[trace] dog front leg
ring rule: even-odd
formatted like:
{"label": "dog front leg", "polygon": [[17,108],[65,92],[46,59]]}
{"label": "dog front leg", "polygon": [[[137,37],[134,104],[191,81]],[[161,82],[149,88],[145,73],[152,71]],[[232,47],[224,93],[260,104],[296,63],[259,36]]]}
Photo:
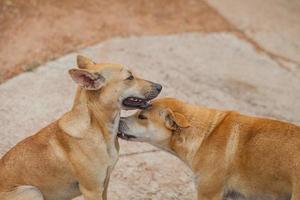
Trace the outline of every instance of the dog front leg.
{"label": "dog front leg", "polygon": [[107,191],[110,178],[110,175],[108,174],[105,180],[104,187],[103,196],[103,200],[107,200]]}
{"label": "dog front leg", "polygon": [[[102,175],[103,176],[96,176],[98,175],[91,173],[87,173],[90,175],[88,176],[82,176],[85,177],[91,177],[89,176],[95,177],[91,179],[90,178],[88,179],[83,178],[80,180],[79,181],[79,188],[85,200],[106,200],[106,188],[108,183],[109,177],[109,173],[108,175],[106,170],[104,173],[104,169]],[[96,177],[98,177],[98,179],[94,179]]]}
{"label": "dog front leg", "polygon": [[202,182],[202,183],[198,185],[198,191],[197,189],[198,196],[198,200],[222,200],[223,194],[223,188],[221,184],[214,181],[212,182]]}
{"label": "dog front leg", "polygon": [[85,200],[103,200],[103,194],[104,188],[100,187],[101,186],[90,188],[88,188],[81,184],[79,184],[79,188]]}

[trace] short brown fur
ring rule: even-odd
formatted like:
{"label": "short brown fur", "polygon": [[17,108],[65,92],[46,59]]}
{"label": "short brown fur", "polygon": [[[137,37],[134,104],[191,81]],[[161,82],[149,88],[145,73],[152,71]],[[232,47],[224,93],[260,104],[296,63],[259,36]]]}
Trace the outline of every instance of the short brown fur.
{"label": "short brown fur", "polygon": [[[104,63],[105,64],[96,64],[90,60],[82,56],[78,56],[77,64],[79,68],[70,70],[70,75],[79,85],[72,109],[61,117],[60,119],[54,122],[34,135],[25,139],[12,148],[9,152],[4,155],[0,161],[0,200],[69,200],[82,194],[86,200],[94,200],[107,199],[106,193],[110,175],[118,159],[118,154],[119,146],[116,135],[119,122],[120,111],[123,107],[122,100],[131,95],[145,97],[145,94],[154,90],[153,83],[137,78],[126,80],[132,74],[121,65]],[[159,92],[156,91],[155,95],[151,94],[153,99]]]}
{"label": "short brown fur", "polygon": [[[188,104],[178,100],[170,98],[162,98],[164,99],[154,100],[151,108],[145,111],[141,111],[135,115],[130,117],[121,119],[119,131],[124,134],[137,137],[129,140],[148,142],[177,156],[189,166],[194,173],[198,194],[198,200],[218,200],[223,198],[229,194],[236,193],[241,197],[248,199],[285,199],[300,200],[300,127],[295,125],[275,120],[248,116],[240,114],[236,112],[222,111]],[[189,124],[186,128],[179,125],[174,118],[174,113],[179,113],[185,117]]]}

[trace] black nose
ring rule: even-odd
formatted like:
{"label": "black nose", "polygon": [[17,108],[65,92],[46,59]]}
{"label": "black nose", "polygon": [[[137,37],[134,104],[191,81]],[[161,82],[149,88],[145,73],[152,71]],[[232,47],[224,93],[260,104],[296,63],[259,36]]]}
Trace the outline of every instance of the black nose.
{"label": "black nose", "polygon": [[158,92],[160,92],[162,89],[162,85],[158,84],[155,84],[155,87]]}
{"label": "black nose", "polygon": [[121,131],[124,126],[124,120],[123,122],[124,118],[125,117],[121,117],[119,123],[118,130]]}

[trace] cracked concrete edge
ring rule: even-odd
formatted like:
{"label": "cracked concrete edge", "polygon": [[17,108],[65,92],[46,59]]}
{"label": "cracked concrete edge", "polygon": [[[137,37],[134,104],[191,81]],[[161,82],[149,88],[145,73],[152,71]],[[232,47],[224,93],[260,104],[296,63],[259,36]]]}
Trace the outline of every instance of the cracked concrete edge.
{"label": "cracked concrete edge", "polygon": [[300,72],[300,68],[295,68],[295,66],[300,67],[300,63],[296,62],[298,61],[293,60],[281,55],[279,55],[263,47],[257,42],[241,30],[237,29],[237,31],[235,31],[231,32],[236,35],[239,38],[245,41],[253,46],[258,53],[261,53],[266,54],[266,55],[280,66],[285,69],[291,72],[299,73]]}
{"label": "cracked concrete edge", "polygon": [[268,57],[274,61],[280,66],[285,69],[289,71],[294,72],[300,75],[300,63],[295,60],[279,54],[271,50],[269,50],[262,45],[252,37],[240,28],[239,29],[238,25],[233,23],[229,18],[224,16],[218,9],[217,7],[212,4],[213,3],[208,0],[206,0],[207,6],[209,7],[217,13],[222,19],[228,23],[233,27],[234,27],[234,30],[227,31],[235,35],[239,38],[245,41],[253,46],[258,53],[263,53],[267,55]]}

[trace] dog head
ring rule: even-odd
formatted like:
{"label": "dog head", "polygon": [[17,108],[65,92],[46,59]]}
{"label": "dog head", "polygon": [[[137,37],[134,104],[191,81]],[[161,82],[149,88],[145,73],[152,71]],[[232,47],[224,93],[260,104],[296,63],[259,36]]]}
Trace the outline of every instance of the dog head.
{"label": "dog head", "polygon": [[173,99],[167,98],[154,101],[148,109],[139,111],[134,115],[125,118],[121,118],[119,126],[119,131],[118,136],[123,139],[127,140],[147,142],[157,146],[164,146],[164,144],[169,144],[172,136],[177,130],[188,128],[190,124],[188,120],[176,107],[179,102]]}
{"label": "dog head", "polygon": [[85,57],[79,55],[77,58],[77,62],[78,68],[69,70],[69,73],[74,81],[84,90],[85,90],[103,102],[109,105],[109,104],[113,105],[117,104],[121,109],[137,109],[135,108],[143,109],[147,108],[149,105],[148,101],[156,97],[160,92],[163,87],[159,84],[155,83],[135,77],[131,72],[123,66],[118,64],[105,63],[97,64],[91,60]]}

